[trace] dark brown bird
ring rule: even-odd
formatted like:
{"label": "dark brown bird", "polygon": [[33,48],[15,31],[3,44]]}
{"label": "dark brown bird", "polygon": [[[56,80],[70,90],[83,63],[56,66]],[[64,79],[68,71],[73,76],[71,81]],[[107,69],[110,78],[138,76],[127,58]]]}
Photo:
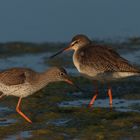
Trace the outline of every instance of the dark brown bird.
{"label": "dark brown bird", "polygon": [[[95,81],[108,82],[109,82],[116,79],[129,77],[131,76],[140,75],[140,70],[137,68],[131,65],[127,60],[123,58],[115,51],[112,48],[101,45],[96,45],[92,43],[90,39],[86,36],[81,34],[82,35],[77,35],[74,37],[73,38],[69,46],[68,47],[63,49],[57,53],[50,57],[52,58],[57,55],[63,52],[64,51],[73,49],[74,50],[73,59],[74,64],[80,73],[85,76]],[[108,93],[110,101],[110,106],[112,106],[112,90],[110,86],[108,88]],[[96,91],[95,94],[89,104],[89,106],[92,106],[98,94],[98,90],[96,87]]]}
{"label": "dark brown bird", "polygon": [[25,119],[29,122],[31,123],[32,122],[20,109],[20,107],[21,99],[30,95],[38,91],[44,87],[51,82],[64,81],[70,83],[68,84],[73,84],[73,83],[69,78],[64,68],[53,67],[42,73],[40,73],[36,72],[31,69],[25,68],[13,68],[0,72],[0,92],[2,92],[2,94],[0,97],[1,98],[6,95],[6,96],[11,95],[19,97],[18,103],[16,107],[16,111]]}

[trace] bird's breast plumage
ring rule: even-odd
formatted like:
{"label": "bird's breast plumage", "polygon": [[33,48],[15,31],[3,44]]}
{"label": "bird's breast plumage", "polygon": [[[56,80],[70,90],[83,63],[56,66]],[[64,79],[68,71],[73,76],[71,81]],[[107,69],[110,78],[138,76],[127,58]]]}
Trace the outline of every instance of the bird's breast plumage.
{"label": "bird's breast plumage", "polygon": [[94,70],[94,67],[89,66],[88,63],[88,58],[87,60],[84,51],[80,50],[81,51],[75,51],[73,57],[73,62],[78,71],[84,76],[89,78],[93,78],[93,76],[96,76],[97,72],[95,68]]}

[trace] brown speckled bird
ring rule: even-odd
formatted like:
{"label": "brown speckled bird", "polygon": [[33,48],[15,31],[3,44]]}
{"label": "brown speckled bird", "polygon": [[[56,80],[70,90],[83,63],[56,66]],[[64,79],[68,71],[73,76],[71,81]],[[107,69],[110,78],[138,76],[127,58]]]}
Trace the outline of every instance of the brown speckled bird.
{"label": "brown speckled bird", "polygon": [[[52,58],[57,55],[63,52],[64,51],[73,49],[74,50],[73,59],[74,64],[80,73],[85,76],[95,81],[108,82],[108,83],[112,80],[129,77],[131,76],[140,75],[140,70],[137,68],[131,65],[127,60],[123,58],[115,51],[112,48],[101,45],[93,44],[92,42],[87,36],[80,34],[81,35],[76,35],[72,40],[69,46],[68,47],[63,49],[57,53],[50,57]],[[90,108],[92,106],[98,94],[98,90],[96,86],[96,90],[95,94],[89,104]],[[110,101],[110,105],[112,108],[112,90],[110,86],[108,88],[108,93]]]}
{"label": "brown speckled bird", "polygon": [[13,68],[5,70],[1,72],[0,73],[0,92],[2,92],[1,96],[0,97],[1,98],[6,95],[7,96],[11,95],[19,97],[18,103],[16,107],[16,111],[25,119],[29,122],[32,123],[32,122],[20,109],[20,107],[21,99],[30,95],[38,91],[44,87],[51,82],[63,81],[68,82],[68,83],[73,85],[73,83],[69,78],[64,68],[53,67],[44,72],[40,73],[36,72],[31,69],[25,68]]}

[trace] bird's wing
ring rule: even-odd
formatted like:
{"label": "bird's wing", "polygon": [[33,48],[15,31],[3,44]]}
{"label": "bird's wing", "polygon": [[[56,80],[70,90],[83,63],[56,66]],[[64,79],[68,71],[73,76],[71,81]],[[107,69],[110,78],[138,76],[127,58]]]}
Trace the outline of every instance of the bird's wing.
{"label": "bird's wing", "polygon": [[6,85],[14,85],[23,84],[26,80],[27,79],[26,72],[32,71],[30,69],[20,68],[10,68],[12,69],[5,70],[0,72],[0,82]]}
{"label": "bird's wing", "polygon": [[92,67],[97,71],[100,72],[132,72],[140,72],[140,70],[131,65],[128,61],[120,56],[116,51],[109,47],[101,46],[98,45],[94,46],[90,46],[79,49],[77,56],[80,63],[81,64],[83,64],[83,66]]}

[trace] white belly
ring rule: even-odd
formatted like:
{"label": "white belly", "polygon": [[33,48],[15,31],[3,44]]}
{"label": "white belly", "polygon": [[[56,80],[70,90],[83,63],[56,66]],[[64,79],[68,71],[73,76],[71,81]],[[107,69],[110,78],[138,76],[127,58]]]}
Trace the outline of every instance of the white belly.
{"label": "white belly", "polygon": [[[120,79],[130,77],[139,75],[137,73],[123,72],[102,72],[104,73],[99,73],[92,77],[92,79],[104,82],[107,81],[111,81]],[[87,75],[90,77],[92,76]]]}
{"label": "white belly", "polygon": [[5,85],[1,83],[0,84],[0,91],[4,93],[2,94],[9,96],[7,95],[11,95],[19,97],[25,97],[32,94],[34,91],[32,87],[31,87],[29,83],[22,84],[9,86]]}
{"label": "white belly", "polygon": [[140,75],[138,73],[126,72],[114,72],[112,76],[115,78],[123,78],[128,77]]}

